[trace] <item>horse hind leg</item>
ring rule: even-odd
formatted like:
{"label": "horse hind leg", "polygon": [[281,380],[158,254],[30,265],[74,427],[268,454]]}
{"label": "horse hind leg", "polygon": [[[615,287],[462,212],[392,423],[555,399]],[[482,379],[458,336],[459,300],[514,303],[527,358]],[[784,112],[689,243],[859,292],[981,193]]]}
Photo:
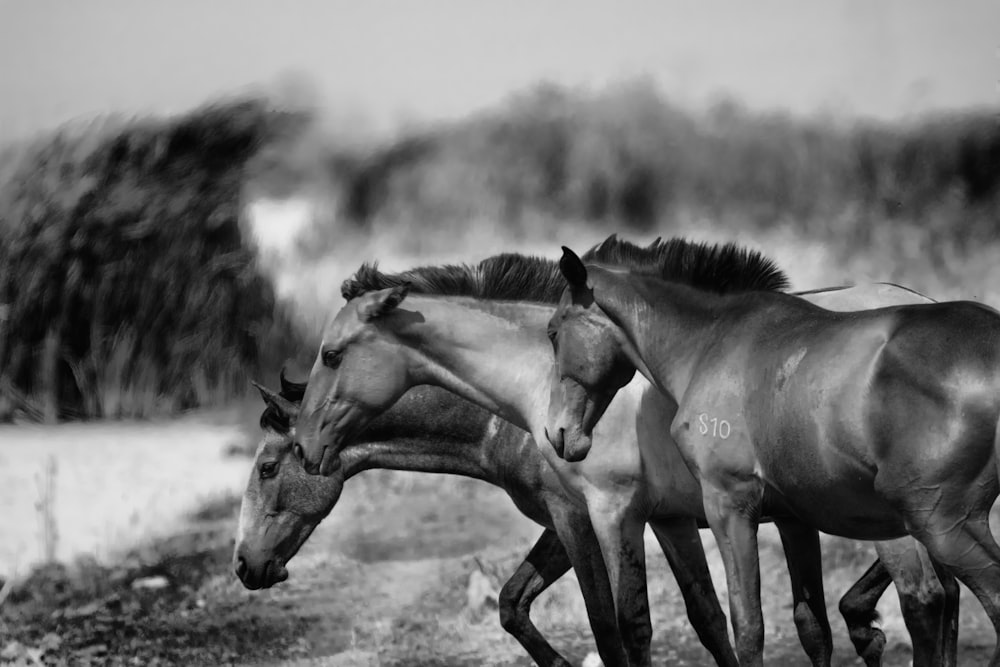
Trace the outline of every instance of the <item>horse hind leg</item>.
{"label": "horse hind leg", "polygon": [[571,564],[565,548],[554,531],[546,529],[533,546],[528,555],[501,589],[498,599],[500,621],[503,628],[517,640],[537,664],[549,667],[570,667],[570,663],[552,647],[532,622],[529,615],[532,602],[545,590],[570,569]]}
{"label": "horse hind leg", "polygon": [[[916,513],[909,513],[910,525],[915,525],[913,533],[926,547],[934,561],[955,576],[970,589],[982,605],[1000,639],[1000,547],[991,535],[987,512],[967,509],[983,505],[967,494],[968,485],[952,494],[946,510],[940,510],[946,502],[938,502],[938,509],[929,516]],[[989,664],[994,667],[1000,667],[1000,644],[997,644]]]}
{"label": "horse hind leg", "polygon": [[957,659],[957,637],[958,587],[953,577],[936,566],[923,546],[913,538],[902,538],[897,540],[877,543],[876,547],[882,563],[895,584],[899,597],[903,618],[911,638],[914,667],[954,666]]}
{"label": "horse hind leg", "polygon": [[935,562],[935,569],[945,595],[945,601],[943,617],[943,636],[942,643],[943,667],[958,667],[958,644],[960,597],[960,589],[957,579],[949,572]]}
{"label": "horse hind leg", "polygon": [[857,653],[867,667],[879,667],[882,663],[882,657],[886,642],[886,637],[882,630],[874,625],[878,618],[877,605],[878,601],[892,582],[891,575],[881,560],[877,560],[845,594],[840,601],[839,609],[848,627],[849,635]]}

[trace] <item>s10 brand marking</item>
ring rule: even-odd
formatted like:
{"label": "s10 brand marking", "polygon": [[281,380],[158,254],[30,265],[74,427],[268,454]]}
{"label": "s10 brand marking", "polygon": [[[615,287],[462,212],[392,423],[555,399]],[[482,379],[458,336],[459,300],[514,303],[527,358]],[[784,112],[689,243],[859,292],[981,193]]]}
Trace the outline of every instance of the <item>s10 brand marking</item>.
{"label": "s10 brand marking", "polygon": [[731,424],[727,420],[711,417],[706,413],[702,413],[698,415],[698,426],[700,434],[705,435],[711,434],[712,437],[717,437],[723,439],[727,439],[731,434]]}

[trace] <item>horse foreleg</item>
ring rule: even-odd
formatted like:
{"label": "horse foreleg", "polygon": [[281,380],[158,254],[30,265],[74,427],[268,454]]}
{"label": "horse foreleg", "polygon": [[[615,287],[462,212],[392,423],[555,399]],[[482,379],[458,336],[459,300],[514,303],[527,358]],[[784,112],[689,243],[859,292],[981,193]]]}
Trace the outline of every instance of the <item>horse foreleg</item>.
{"label": "horse foreleg", "polygon": [[551,507],[555,528],[576,573],[599,654],[605,667],[620,667],[628,664],[623,641],[618,628],[612,591],[600,546],[589,518],[573,510],[557,511]]}
{"label": "horse foreleg", "polygon": [[822,572],[822,561],[818,531],[795,521],[775,521],[780,535],[790,576],[793,596],[793,616],[801,643],[813,665],[825,666],[830,664],[833,647],[832,634],[826,609]]}
{"label": "horse foreleg", "polygon": [[708,521],[719,547],[726,571],[732,621],[736,639],[736,652],[741,666],[763,667],[764,626],[760,598],[760,575],[757,534],[763,490],[762,484],[756,479],[746,481],[726,480],[728,489],[717,487],[703,477],[702,484],[704,505]]}
{"label": "horse foreleg", "polygon": [[707,563],[697,524],[694,519],[679,519],[670,521],[651,521],[650,525],[673,572],[685,601],[688,616],[702,643],[712,655],[718,665],[738,665],[737,659],[729,639],[726,617],[720,605]]}
{"label": "horse foreleg", "polygon": [[[914,667],[926,667],[940,665],[955,665],[956,655],[949,660],[949,654],[957,652],[957,646],[948,646],[957,643],[957,628],[953,633],[952,626],[957,623],[957,600],[952,603],[953,609],[947,610],[948,601],[945,587],[939,579],[935,566],[925,548],[913,538],[903,538],[887,542],[880,542],[876,544],[880,559],[891,576],[896,586],[905,623],[911,638]],[[952,587],[957,594],[957,588],[952,581]]]}
{"label": "horse foreleg", "polygon": [[867,667],[877,667],[882,664],[882,657],[886,642],[886,637],[882,630],[872,625],[879,617],[876,609],[878,601],[892,582],[892,578],[884,564],[878,559],[862,576],[845,594],[840,600],[839,609],[848,627],[849,635],[857,653]]}
{"label": "horse foreleg", "polygon": [[649,665],[651,660],[650,649],[652,631],[649,613],[643,534],[645,523],[636,517],[615,498],[605,503],[602,498],[589,506],[591,520],[600,545],[613,595],[618,626],[630,665]]}
{"label": "horse foreleg", "polygon": [[517,640],[538,665],[553,667],[570,667],[570,663],[550,645],[530,619],[530,608],[533,600],[571,568],[570,560],[563,545],[554,531],[546,529],[535,543],[527,556],[501,590],[498,599],[500,621],[503,628]]}

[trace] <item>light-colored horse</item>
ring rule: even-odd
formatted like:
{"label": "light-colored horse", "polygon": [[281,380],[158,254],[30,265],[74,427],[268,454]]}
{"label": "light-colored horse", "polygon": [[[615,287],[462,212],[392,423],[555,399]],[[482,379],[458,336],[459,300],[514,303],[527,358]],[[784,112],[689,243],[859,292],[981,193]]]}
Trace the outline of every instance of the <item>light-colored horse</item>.
{"label": "light-colored horse", "polygon": [[[581,589],[599,653],[606,667],[627,664],[615,618],[614,607],[603,559],[587,514],[573,503],[527,433],[448,392],[435,387],[416,387],[366,428],[358,441],[341,451],[342,465],[329,477],[307,475],[294,455],[290,424],[295,420],[305,386],[283,380],[281,394],[259,388],[268,406],[260,421],[265,430],[243,498],[234,556],[234,571],[248,589],[271,587],[288,577],[286,565],[337,503],[346,480],[365,470],[377,468],[454,474],[484,480],[505,490],[522,513],[546,529],[500,592],[498,601],[501,623],[539,665],[547,667],[567,667],[570,663],[550,645],[530,620],[531,602],[573,566]],[[661,538],[673,547],[666,555],[680,585],[693,627],[719,665],[735,665],[735,658],[701,545],[688,539],[692,530],[682,525],[656,528]],[[875,576],[870,585],[853,593],[859,625],[866,627],[875,611],[876,593],[885,577]]]}

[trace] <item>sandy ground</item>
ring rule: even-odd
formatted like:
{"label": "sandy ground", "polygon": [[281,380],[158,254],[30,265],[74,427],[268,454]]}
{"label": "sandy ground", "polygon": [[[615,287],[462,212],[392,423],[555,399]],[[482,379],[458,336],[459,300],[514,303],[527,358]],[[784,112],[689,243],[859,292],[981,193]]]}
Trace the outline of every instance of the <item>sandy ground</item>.
{"label": "sandy ground", "polygon": [[[469,609],[466,598],[469,580],[483,563],[497,589],[527,551],[540,531],[517,514],[502,492],[471,481],[381,472],[383,481],[354,480],[362,487],[351,493],[350,482],[344,498],[292,565],[288,592],[279,587],[256,596],[285,601],[298,598],[320,605],[328,615],[328,629],[310,638],[316,649],[339,634],[343,645],[325,648],[352,651],[351,660],[374,655],[372,664],[497,665],[531,665],[519,646],[502,631],[493,608]],[[687,622],[679,592],[652,535],[647,531],[647,561],[654,630],[654,651],[658,664],[713,665]],[[762,584],[767,630],[767,664],[808,665],[796,638],[787,591],[787,576],[776,531],[768,525],[761,529]],[[570,573],[537,600],[532,615],[542,632],[577,665],[594,649],[574,576]],[[835,665],[859,664],[836,608],[837,599],[870,563],[870,548],[827,539],[826,559],[829,612],[835,635]],[[962,664],[985,664],[993,633],[969,591],[963,589]],[[889,643],[886,665],[908,665],[912,655],[892,588],[879,606]],[[715,582],[726,607],[723,569],[713,538],[702,531]],[[365,491],[407,485],[411,492],[374,504]],[[322,601],[317,591],[329,586],[337,589],[336,600]],[[459,502],[469,495],[475,498],[475,504]],[[437,509],[430,505],[436,488]]]}

